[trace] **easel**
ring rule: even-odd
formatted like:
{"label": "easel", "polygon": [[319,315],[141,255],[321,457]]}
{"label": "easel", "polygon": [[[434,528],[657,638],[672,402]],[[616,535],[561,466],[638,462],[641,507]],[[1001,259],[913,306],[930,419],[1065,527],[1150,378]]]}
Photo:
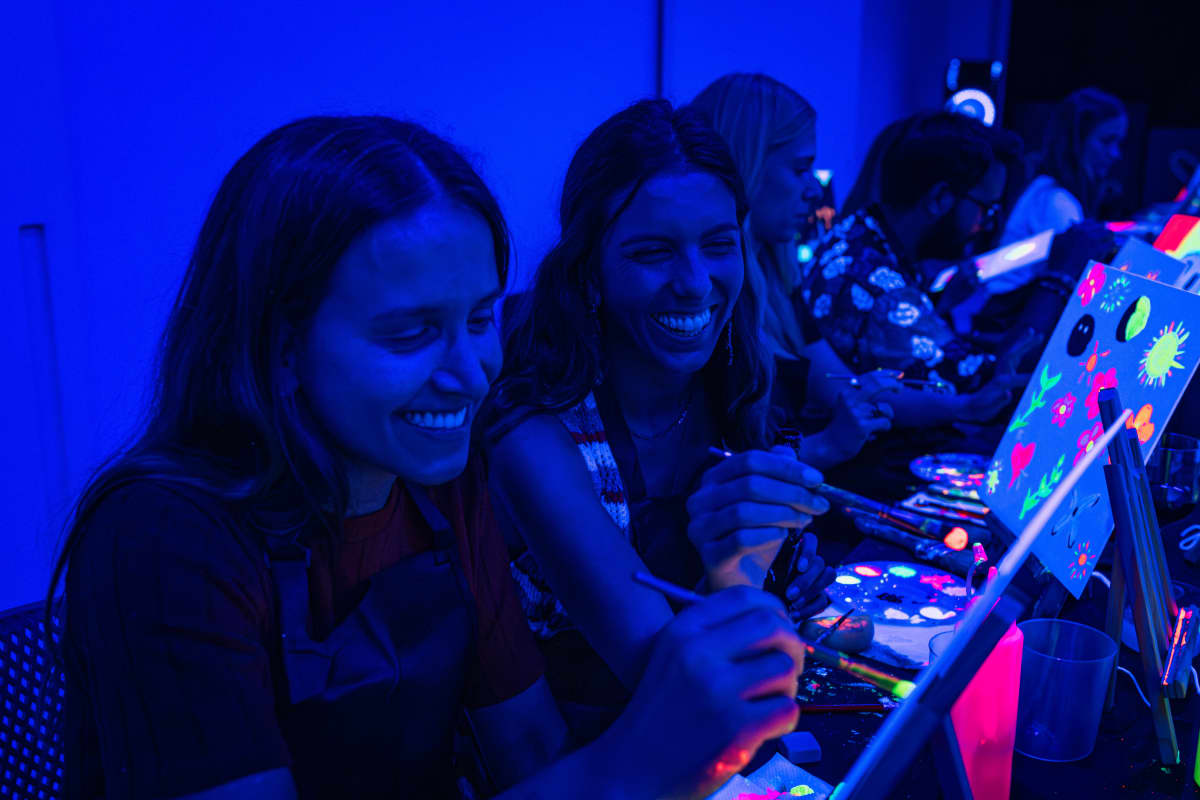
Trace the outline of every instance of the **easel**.
{"label": "easel", "polygon": [[[990,582],[977,602],[967,613],[945,652],[920,675],[911,694],[892,712],[832,795],[830,800],[864,800],[887,797],[919,749],[935,734],[935,750],[945,745],[957,751],[949,720],[951,707],[1030,599],[1012,580],[1026,563],[1034,544],[1062,502],[1104,447],[1115,438],[1130,413],[1124,412],[1097,441],[1097,445],[1077,463],[1032,518],[1001,560],[996,578]],[[964,776],[955,775],[943,780],[943,787],[953,797],[971,797]]]}
{"label": "easel", "polygon": [[[1180,611],[1175,601],[1148,478],[1135,430],[1126,430],[1112,439],[1108,447],[1111,464],[1103,466],[1114,520],[1115,551],[1105,629],[1118,644],[1121,640],[1126,592],[1130,597],[1142,666],[1141,673],[1150,704],[1163,765],[1179,764],[1180,754],[1169,699],[1186,697],[1190,664],[1196,652],[1197,615],[1195,606]],[[1117,389],[1103,389],[1098,396],[1103,423],[1109,427],[1121,412]],[[1115,699],[1116,671],[1110,679],[1106,708],[1111,709]]]}

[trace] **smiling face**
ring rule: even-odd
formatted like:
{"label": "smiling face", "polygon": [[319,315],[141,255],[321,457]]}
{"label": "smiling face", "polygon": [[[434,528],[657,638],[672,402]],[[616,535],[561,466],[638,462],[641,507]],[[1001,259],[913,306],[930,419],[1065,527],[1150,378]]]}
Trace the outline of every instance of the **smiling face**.
{"label": "smiling face", "polygon": [[745,272],[734,195],[718,177],[701,172],[659,174],[646,181],[609,231],[601,251],[600,290],[607,334],[606,345],[612,359],[633,359],[648,367],[685,375],[700,371],[709,360],[740,293]]}
{"label": "smiling face", "polygon": [[755,238],[761,241],[775,243],[791,242],[808,218],[815,211],[822,196],[822,187],[813,174],[813,166],[816,153],[816,140],[815,129],[810,127],[808,131],[787,143],[772,150],[764,161],[760,184],[751,200],[751,224]]}
{"label": "smiling face", "polygon": [[345,461],[353,495],[355,481],[391,482],[396,477],[424,485],[435,485],[456,478],[467,462],[471,423],[501,365],[501,348],[492,308],[501,291],[490,229],[481,215],[438,198],[407,218],[382,223],[356,239],[335,267],[328,294],[296,341],[289,357],[303,396]]}
{"label": "smiling face", "polygon": [[1115,163],[1121,156],[1121,147],[1128,132],[1128,119],[1122,115],[1101,122],[1088,134],[1084,141],[1080,161],[1085,175],[1091,181],[1098,181],[1107,176]]}

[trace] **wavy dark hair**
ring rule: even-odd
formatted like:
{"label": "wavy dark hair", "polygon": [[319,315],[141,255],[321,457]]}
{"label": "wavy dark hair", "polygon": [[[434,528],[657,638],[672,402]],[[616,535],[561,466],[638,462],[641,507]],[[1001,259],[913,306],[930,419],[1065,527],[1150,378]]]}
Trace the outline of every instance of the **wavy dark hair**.
{"label": "wavy dark hair", "polygon": [[1103,122],[1127,115],[1125,107],[1119,99],[1098,89],[1085,88],[1073,92],[1054,108],[1044,133],[1037,171],[1050,176],[1079,200],[1086,216],[1092,216],[1097,212],[1101,197],[1101,181],[1089,178],[1085,173],[1082,162],[1085,141],[1094,129]]}
{"label": "wavy dark hair", "polygon": [[[505,366],[495,386],[485,424],[494,425],[515,410],[561,411],[578,404],[603,377],[606,357],[602,330],[598,336],[590,299],[598,293],[601,246],[612,225],[647,180],[666,171],[704,171],[720,179],[734,196],[738,223],[743,223],[748,209],[741,178],[725,143],[697,111],[674,108],[665,100],[644,100],[608,118],[586,138],[570,162],[560,200],[560,238],[538,266],[532,286],[505,321]],[[721,418],[722,434],[731,446],[741,449],[764,446],[769,435],[766,409],[774,365],[758,334],[761,317],[760,301],[745,283],[732,312],[733,365],[721,346],[702,370],[710,402]],[[744,258],[747,239],[742,236]]]}
{"label": "wavy dark hair", "polygon": [[152,480],[201,491],[252,513],[259,510],[300,509],[295,528],[317,521],[333,537],[348,504],[344,471],[331,440],[306,407],[302,392],[283,391],[281,369],[285,344],[293,332],[302,331],[326,295],[334,267],[355,239],[382,222],[407,217],[435,198],[444,197],[480,214],[489,224],[501,284],[507,276],[510,236],[496,200],[468,162],[448,143],[417,124],[381,116],[323,116],[300,119],[269,133],[240,158],[222,181],[204,221],[167,324],[158,359],[153,398],[145,422],[132,444],[97,470],[73,508],[47,593],[48,606],[95,509],[115,489],[136,480]]}

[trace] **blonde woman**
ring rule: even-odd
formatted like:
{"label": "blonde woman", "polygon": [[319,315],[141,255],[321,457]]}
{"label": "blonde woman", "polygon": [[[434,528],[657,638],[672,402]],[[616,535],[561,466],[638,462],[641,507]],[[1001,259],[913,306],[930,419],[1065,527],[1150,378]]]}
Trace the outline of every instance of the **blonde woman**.
{"label": "blonde woman", "polygon": [[[811,361],[805,387],[792,387],[796,414],[804,401],[834,411],[828,428],[806,439],[806,463],[827,468],[856,456],[871,435],[889,426],[893,418],[898,426],[936,425],[963,418],[992,416],[1008,396],[1000,390],[963,397],[930,394],[901,388],[897,383],[874,372],[859,391],[847,390],[845,382],[828,380],[827,375],[849,375],[854,373],[821,336],[801,299],[799,285],[803,277],[791,246],[801,222],[810,216],[821,196],[812,168],[817,154],[816,111],[797,91],[767,75],[735,73],[717,78],[694,99],[691,106],[705,116],[728,145],[746,188],[750,206],[747,224],[753,243],[747,249],[747,287],[762,294],[765,313],[763,332],[777,359],[779,380],[786,380],[788,360]],[[966,399],[971,414],[963,413]]]}

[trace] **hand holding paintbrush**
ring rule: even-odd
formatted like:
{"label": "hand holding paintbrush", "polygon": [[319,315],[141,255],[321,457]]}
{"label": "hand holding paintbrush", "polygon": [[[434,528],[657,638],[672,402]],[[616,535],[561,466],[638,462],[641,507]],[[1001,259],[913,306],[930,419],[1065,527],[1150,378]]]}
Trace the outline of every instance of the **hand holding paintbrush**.
{"label": "hand holding paintbrush", "polygon": [[740,584],[761,586],[788,532],[806,527],[815,515],[827,512],[830,504],[812,490],[824,480],[820,472],[799,462],[789,447],[781,446],[764,451],[758,450],[726,455],[726,451],[716,450],[722,458],[704,473],[698,487],[686,503],[689,518],[688,536],[705,564],[709,586],[714,589]]}

